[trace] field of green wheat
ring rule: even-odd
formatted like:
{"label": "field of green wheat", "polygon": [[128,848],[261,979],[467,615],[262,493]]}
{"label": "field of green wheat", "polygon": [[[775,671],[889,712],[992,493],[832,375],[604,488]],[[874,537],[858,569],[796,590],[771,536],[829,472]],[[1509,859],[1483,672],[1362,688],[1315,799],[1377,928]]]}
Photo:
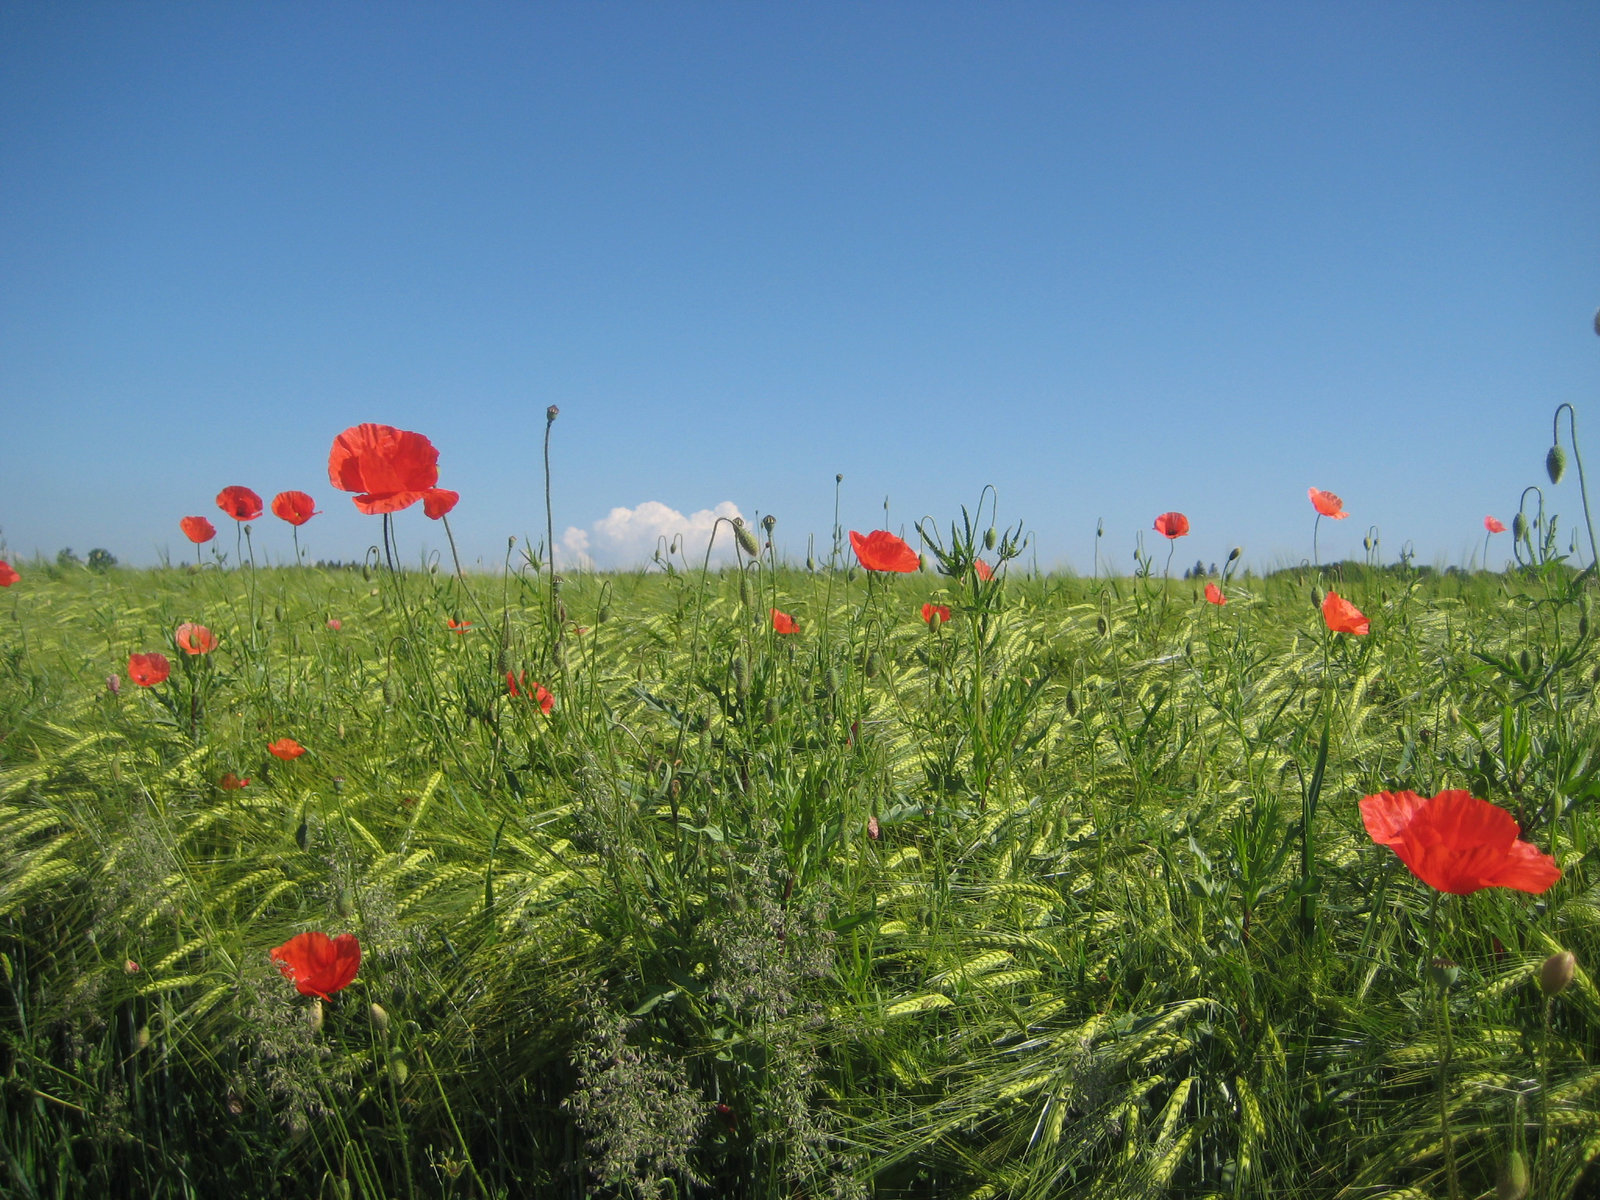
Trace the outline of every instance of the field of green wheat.
{"label": "field of green wheat", "polygon": [[[0,1190],[19,1197],[653,1197],[1246,1198],[1350,1200],[1596,1195],[1600,1148],[1600,757],[1594,581],[1522,521],[1514,570],[1441,573],[1373,562],[1177,580],[1152,562],[1135,578],[1044,576],[1024,569],[1020,528],[994,530],[959,512],[928,533],[924,570],[866,570],[848,546],[809,569],[781,562],[755,529],[722,528],[738,564],[718,570],[665,555],[646,572],[554,578],[536,553],[498,577],[401,570],[184,567],[139,571],[24,562],[0,600]],[[1501,844],[1455,830],[1380,845],[1362,800],[1458,790],[1515,820]],[[309,932],[359,947],[358,969],[308,965],[285,947]]]}

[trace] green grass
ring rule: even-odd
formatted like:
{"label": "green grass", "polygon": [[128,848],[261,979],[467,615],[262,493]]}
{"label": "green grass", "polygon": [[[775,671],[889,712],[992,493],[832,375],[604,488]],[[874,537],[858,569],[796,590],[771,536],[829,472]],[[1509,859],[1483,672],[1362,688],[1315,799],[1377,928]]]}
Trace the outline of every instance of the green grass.
{"label": "green grass", "polygon": [[[1511,577],[1343,567],[1228,580],[1226,607],[1204,604],[1199,583],[1024,576],[1016,561],[996,580],[775,569],[763,558],[739,571],[580,576],[564,582],[555,621],[547,580],[344,571],[29,571],[0,601],[0,1193],[19,1196],[343,1196],[1414,1197],[1450,1195],[1445,1130],[1461,1196],[1485,1195],[1513,1149],[1527,1156],[1536,1197],[1586,1195],[1600,1141],[1600,900],[1596,890],[1600,743],[1590,583],[1553,564]],[[1356,802],[1377,790],[1464,788],[1508,808],[1565,874],[1543,897],[1494,889],[1442,901],[1364,833]],[[266,953],[306,928],[358,934],[365,954],[355,983],[313,1014]],[[1327,634],[1312,594],[1333,585],[1373,620],[1367,638]],[[134,650],[174,660],[167,683],[107,690]],[[1547,1001],[1534,976],[1556,949],[1578,955],[1575,983]],[[207,624],[221,645],[197,660],[171,648],[180,621]],[[508,669],[550,688],[553,712],[507,694]],[[918,613],[927,599],[951,605],[952,622],[930,630]],[[1425,970],[1436,954],[1460,967],[1444,993]],[[282,736],[309,748],[291,763],[265,753]],[[798,619],[800,635],[773,634],[772,607]],[[947,551],[958,571],[976,547],[958,535]]]}

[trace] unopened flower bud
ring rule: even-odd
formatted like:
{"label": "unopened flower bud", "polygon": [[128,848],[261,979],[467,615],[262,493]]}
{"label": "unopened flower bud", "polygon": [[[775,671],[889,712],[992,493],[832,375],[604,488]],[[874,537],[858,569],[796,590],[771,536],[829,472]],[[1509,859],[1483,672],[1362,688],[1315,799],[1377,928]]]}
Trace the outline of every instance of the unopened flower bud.
{"label": "unopened flower bud", "polygon": [[813,555],[808,554],[806,561],[806,570],[813,573],[816,569],[816,563]]}
{"label": "unopened flower bud", "polygon": [[767,725],[776,725],[780,715],[780,706],[776,697],[768,697],[764,703],[763,718]]}
{"label": "unopened flower bud", "polygon": [[547,424],[554,421],[559,415],[560,411],[558,406],[554,405],[550,405],[547,409]]}
{"label": "unopened flower bud", "polygon": [[1242,554],[1242,547],[1236,546],[1231,549],[1226,561],[1230,563],[1239,558]]}
{"label": "unopened flower bud", "polygon": [[388,1013],[382,1006],[374,1002],[370,1006],[370,1015],[372,1023],[380,1034],[387,1034],[389,1028],[390,1020]]}
{"label": "unopened flower bud", "polygon": [[1317,587],[1313,585],[1310,591],[1311,604],[1315,608],[1320,608],[1322,603],[1322,597]]}
{"label": "unopened flower bud", "polygon": [[760,545],[754,534],[748,529],[741,518],[734,518],[733,523],[736,540],[740,549],[749,557],[753,558],[758,556],[760,552]]}
{"label": "unopened flower bud", "polygon": [[1529,1169],[1525,1156],[1519,1151],[1513,1150],[1503,1166],[1496,1185],[1496,1200],[1524,1200],[1529,1191]]}
{"label": "unopened flower bud", "polygon": [[1559,484],[1563,478],[1566,466],[1566,455],[1562,446],[1558,443],[1550,448],[1546,458],[1546,466],[1547,474],[1552,484]]}
{"label": "unopened flower bud", "polygon": [[996,544],[997,538],[996,531],[993,527],[989,527],[984,536],[984,545],[986,549],[993,550]]}
{"label": "unopened flower bud", "polygon": [[741,656],[735,656],[732,661],[731,668],[737,694],[742,697],[749,691],[749,668],[746,659]]}
{"label": "unopened flower bud", "polygon": [[1539,984],[1542,992],[1548,996],[1554,996],[1563,991],[1572,981],[1576,967],[1576,960],[1572,951],[1562,951],[1548,957],[1542,964],[1539,971]]}
{"label": "unopened flower bud", "polygon": [[762,517],[761,523],[763,530],[770,536],[776,524],[776,517],[770,513]]}
{"label": "unopened flower bud", "polygon": [[306,1019],[308,1027],[313,1034],[321,1033],[324,1023],[324,1011],[321,999],[313,998],[307,1010]]}
{"label": "unopened flower bud", "polygon": [[151,1034],[148,1024],[139,1026],[135,1038],[136,1051],[141,1051],[147,1048],[151,1040]]}
{"label": "unopened flower bud", "polygon": [[337,909],[340,915],[347,919],[353,915],[355,910],[354,892],[349,888],[343,888],[340,893],[337,902]]}
{"label": "unopened flower bud", "polygon": [[1097,616],[1097,632],[1102,636],[1106,635],[1108,631],[1108,623],[1104,615]]}
{"label": "unopened flower bud", "polygon": [[1513,517],[1512,529],[1514,538],[1519,541],[1524,540],[1528,534],[1528,523],[1525,515],[1520,512]]}
{"label": "unopened flower bud", "polygon": [[874,649],[867,656],[865,663],[865,674],[870,679],[875,679],[881,673],[881,657],[878,651]]}

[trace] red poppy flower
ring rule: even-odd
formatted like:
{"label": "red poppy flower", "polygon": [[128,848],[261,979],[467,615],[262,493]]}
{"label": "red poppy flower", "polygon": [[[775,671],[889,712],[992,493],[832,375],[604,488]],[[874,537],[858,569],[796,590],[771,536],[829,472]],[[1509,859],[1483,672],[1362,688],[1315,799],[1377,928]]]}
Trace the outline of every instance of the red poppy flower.
{"label": "red poppy flower", "polygon": [[1217,605],[1222,605],[1227,602],[1225,596],[1216,583],[1208,582],[1205,587],[1204,594],[1207,601],[1212,604]]}
{"label": "red poppy flower", "polygon": [[454,618],[449,618],[447,621],[447,628],[452,632],[459,634],[463,634],[472,628],[472,622],[468,621],[459,621]]}
{"label": "red poppy flower", "polygon": [[886,530],[878,530],[864,536],[853,530],[849,535],[852,546],[861,565],[869,571],[909,573],[919,570],[920,563],[917,553],[902,539]]}
{"label": "red poppy flower", "polygon": [[1339,496],[1331,492],[1312,487],[1308,489],[1308,495],[1312,504],[1318,513],[1331,519],[1345,519],[1348,515],[1343,509],[1343,501]]}
{"label": "red poppy flower", "polygon": [[1518,822],[1507,811],[1464,790],[1445,790],[1428,799],[1411,792],[1381,793],[1363,798],[1360,805],[1364,825],[1375,843],[1389,846],[1418,879],[1439,891],[1464,896],[1487,887],[1511,888],[1534,894],[1543,893],[1562,876],[1553,858],[1519,838]]}
{"label": "red poppy flower", "polygon": [[170,663],[163,654],[152,652],[143,654],[139,653],[131,654],[129,658],[127,672],[131,680],[141,687],[150,687],[159,684],[167,679],[170,673]]}
{"label": "red poppy flower", "polygon": [[0,587],[8,587],[17,582],[22,576],[4,560],[0,560]]}
{"label": "red poppy flower", "polygon": [[209,654],[218,644],[216,636],[207,627],[186,622],[177,627],[175,638],[177,646],[190,655]]}
{"label": "red poppy flower", "polygon": [[424,492],[423,496],[424,514],[431,519],[438,520],[453,510],[459,500],[459,493],[450,490],[434,487]]}
{"label": "red poppy flower", "polygon": [[1162,514],[1155,519],[1153,527],[1158,532],[1170,540],[1187,535],[1190,530],[1190,524],[1188,519],[1183,513],[1174,511]]}
{"label": "red poppy flower", "polygon": [[292,739],[284,737],[268,745],[267,750],[277,758],[287,761],[297,758],[306,752],[305,748]]}
{"label": "red poppy flower", "polygon": [[359,941],[353,934],[341,934],[332,938],[319,931],[308,931],[271,950],[270,958],[277,963],[283,976],[293,982],[300,994],[330,1000],[332,995],[349,985],[357,974],[361,957]]}
{"label": "red poppy flower", "polygon": [[190,541],[196,544],[201,544],[212,540],[216,535],[216,530],[213,524],[206,518],[199,516],[185,516],[180,521],[180,528]]}
{"label": "red poppy flower", "polygon": [[312,497],[303,491],[284,491],[277,494],[272,501],[271,508],[275,515],[294,526],[299,527],[318,514]]}
{"label": "red poppy flower", "polygon": [[355,492],[354,503],[365,514],[395,513],[413,504],[438,483],[438,452],[425,435],[370,423],[348,428],[334,440],[329,460],[329,479],[340,490]]}
{"label": "red poppy flower", "polygon": [[1326,625],[1332,632],[1359,635],[1369,634],[1370,621],[1357,607],[1330,590],[1324,599],[1322,610]]}
{"label": "red poppy flower", "polygon": [[980,581],[986,582],[991,580],[993,576],[993,571],[987,562],[980,558],[974,560],[974,570],[977,577]]}
{"label": "red poppy flower", "polygon": [[326,622],[326,628],[336,632],[342,629],[342,621],[338,618],[329,618]]}
{"label": "red poppy flower", "polygon": [[542,713],[549,714],[553,708],[553,695],[541,685],[535,682],[530,690],[525,679],[525,673],[514,673],[507,670],[506,675],[509,692],[512,697],[526,697],[537,703]]}
{"label": "red poppy flower", "polygon": [[1484,525],[1489,534],[1497,534],[1505,531],[1507,526],[1492,515],[1484,517]]}
{"label": "red poppy flower", "polygon": [[262,499],[249,488],[238,485],[224,487],[215,499],[220,509],[229,516],[240,522],[253,521],[261,516],[263,510]]}
{"label": "red poppy flower", "polygon": [[928,602],[923,605],[921,610],[922,620],[937,629],[940,624],[949,622],[951,615],[948,606],[938,605]]}
{"label": "red poppy flower", "polygon": [[229,771],[223,775],[219,781],[219,787],[224,790],[240,790],[249,786],[252,781],[248,778],[242,778]]}
{"label": "red poppy flower", "polygon": [[776,633],[781,635],[796,634],[800,633],[800,627],[793,617],[773,607],[770,612],[773,628]]}

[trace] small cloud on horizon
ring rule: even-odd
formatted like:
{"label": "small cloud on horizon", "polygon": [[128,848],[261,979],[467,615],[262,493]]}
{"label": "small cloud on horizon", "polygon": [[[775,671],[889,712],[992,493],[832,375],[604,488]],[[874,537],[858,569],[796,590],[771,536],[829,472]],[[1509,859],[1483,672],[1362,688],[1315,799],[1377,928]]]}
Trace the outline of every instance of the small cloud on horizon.
{"label": "small cloud on horizon", "polygon": [[[568,569],[620,569],[647,565],[659,548],[664,552],[677,540],[682,554],[692,562],[702,561],[714,525],[719,519],[743,517],[739,509],[731,500],[686,515],[659,501],[647,500],[633,508],[616,507],[586,530],[577,526],[569,526],[562,535],[557,552],[558,564]],[[725,529],[716,540],[712,561],[720,561],[732,555],[733,539]]]}

